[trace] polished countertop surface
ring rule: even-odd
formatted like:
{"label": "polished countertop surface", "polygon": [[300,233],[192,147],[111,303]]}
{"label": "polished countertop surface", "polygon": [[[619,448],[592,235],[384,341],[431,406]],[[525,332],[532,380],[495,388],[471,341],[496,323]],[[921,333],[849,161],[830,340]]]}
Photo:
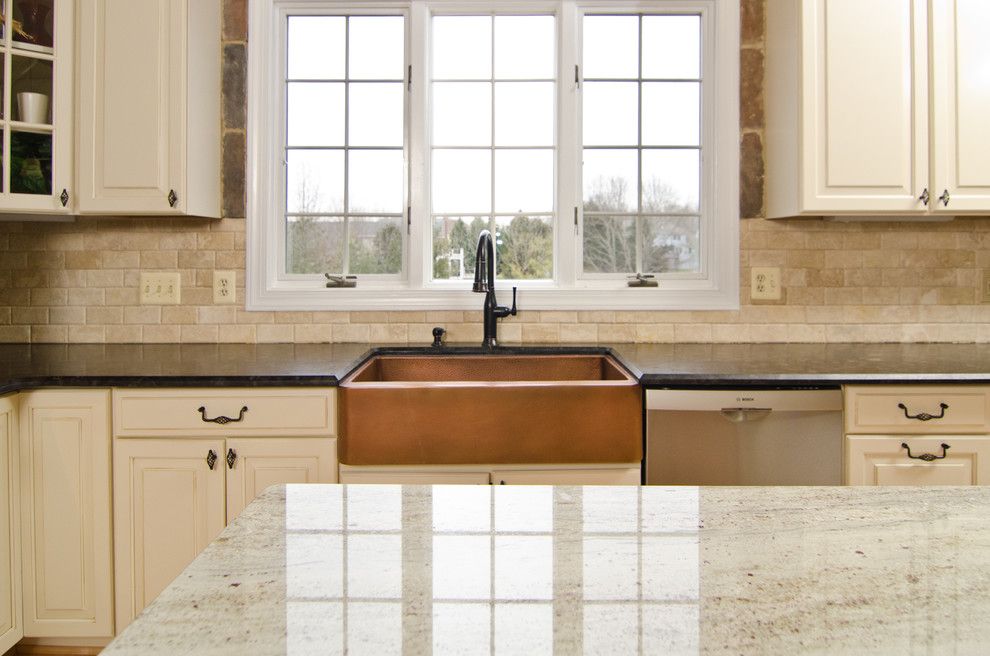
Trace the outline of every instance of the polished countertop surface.
{"label": "polished countertop surface", "polygon": [[990,488],[751,487],[747,488],[400,486],[289,485],[270,488],[244,511],[104,652],[109,656],[131,654],[611,654],[985,653],[990,627]]}
{"label": "polished countertop surface", "polygon": [[[554,354],[563,352],[612,353],[647,387],[741,387],[833,387],[846,383],[918,383],[953,382],[990,383],[990,344],[618,344],[609,346],[589,345],[539,345],[520,347],[500,347],[500,352]],[[262,386],[335,385],[373,352],[420,354],[431,353],[483,353],[478,345],[454,344],[441,348],[363,344],[268,344],[54,345],[0,345],[0,393],[45,386]]]}

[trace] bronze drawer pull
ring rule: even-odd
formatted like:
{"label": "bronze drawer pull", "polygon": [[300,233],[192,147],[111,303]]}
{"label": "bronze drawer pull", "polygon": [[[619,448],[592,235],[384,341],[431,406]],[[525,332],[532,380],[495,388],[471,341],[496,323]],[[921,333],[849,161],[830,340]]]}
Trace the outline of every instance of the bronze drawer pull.
{"label": "bronze drawer pull", "polygon": [[910,415],[905,404],[899,402],[897,406],[902,409],[906,418],[918,420],[924,422],[934,419],[939,419],[944,418],[946,409],[950,406],[944,402],[939,404],[941,410],[939,415],[934,415],[924,412],[919,413],[915,415]]}
{"label": "bronze drawer pull", "polygon": [[912,459],[918,459],[927,462],[931,462],[938,459],[942,459],[946,458],[948,449],[952,447],[944,443],[940,445],[943,450],[943,454],[939,456],[929,453],[924,453],[920,455],[913,455],[907,443],[902,442],[901,447],[907,450],[907,456]]}
{"label": "bronze drawer pull", "polygon": [[210,470],[214,469],[218,456],[214,450],[210,449],[206,458],[206,461],[208,465]]}
{"label": "bronze drawer pull", "polygon": [[206,410],[203,405],[196,410],[201,413],[202,421],[206,422],[215,423],[222,425],[229,423],[238,422],[243,420],[245,412],[249,410],[247,406],[243,406],[240,410],[238,417],[234,418],[222,415],[212,418],[208,418],[206,415]]}

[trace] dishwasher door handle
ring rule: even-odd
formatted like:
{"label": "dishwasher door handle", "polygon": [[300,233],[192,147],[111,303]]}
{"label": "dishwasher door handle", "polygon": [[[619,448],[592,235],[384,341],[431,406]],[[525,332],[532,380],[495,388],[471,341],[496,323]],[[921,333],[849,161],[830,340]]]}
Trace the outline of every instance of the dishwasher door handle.
{"label": "dishwasher door handle", "polygon": [[763,408],[739,407],[733,408],[729,407],[720,409],[720,414],[732,423],[739,423],[751,421],[756,421],[765,418],[772,412],[772,408]]}

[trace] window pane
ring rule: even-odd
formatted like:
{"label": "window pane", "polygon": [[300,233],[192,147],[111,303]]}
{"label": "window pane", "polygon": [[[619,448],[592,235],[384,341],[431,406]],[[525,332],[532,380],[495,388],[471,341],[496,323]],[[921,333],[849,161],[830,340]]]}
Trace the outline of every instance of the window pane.
{"label": "window pane", "polygon": [[495,141],[497,146],[552,146],[554,138],[554,84],[550,82],[527,82],[519,83],[497,82],[495,86]]}
{"label": "window pane", "polygon": [[354,213],[401,213],[403,209],[404,186],[403,181],[403,152],[398,150],[379,151],[367,150],[349,151],[349,169],[348,173],[349,193],[349,204],[348,211]]}
{"label": "window pane", "polygon": [[642,225],[644,271],[658,273],[674,271],[679,272],[696,272],[700,270],[700,217],[684,217],[664,216],[662,217],[644,217]]}
{"label": "window pane", "polygon": [[700,16],[669,16],[643,16],[643,77],[657,79],[700,79]]}
{"label": "window pane", "polygon": [[437,146],[491,146],[491,86],[490,82],[446,83],[439,82],[433,84],[433,144]]}
{"label": "window pane", "polygon": [[403,80],[405,76],[404,65],[404,19],[400,16],[350,17],[349,22],[349,78],[356,79]]}
{"label": "window pane", "polygon": [[676,82],[672,83],[643,83],[643,100],[642,141],[644,145],[700,145],[700,84],[695,82]]}
{"label": "window pane", "polygon": [[343,211],[344,156],[342,151],[316,150],[289,150],[287,154],[287,192],[286,203],[288,213],[339,213]]}
{"label": "window pane", "polygon": [[346,19],[342,17],[289,16],[288,21],[288,59],[287,74],[289,79],[343,79],[345,74],[345,41]]}
{"label": "window pane", "polygon": [[340,146],[344,144],[344,83],[312,83],[289,83],[287,93],[287,146]]}
{"label": "window pane", "polygon": [[495,77],[503,79],[553,79],[555,66],[555,37],[553,16],[497,16],[494,20],[495,58]]}
{"label": "window pane", "polygon": [[699,150],[667,149],[665,150],[647,150],[643,152],[643,209],[647,212],[680,213],[697,213],[699,208],[699,191],[700,179]]}
{"label": "window pane", "polygon": [[400,83],[358,83],[350,85],[349,107],[349,146],[386,146],[401,147],[403,143],[403,99],[404,85]]}
{"label": "window pane", "polygon": [[584,269],[585,273],[627,273],[635,271],[635,217],[628,216],[616,217],[585,214],[583,228]]}
{"label": "window pane", "polygon": [[615,82],[589,82],[584,85],[583,94],[583,145],[636,145],[638,141],[638,118],[639,104],[637,83]]}
{"label": "window pane", "polygon": [[434,79],[491,79],[492,71],[492,18],[487,16],[435,16],[432,20],[433,29],[431,34],[433,46],[432,70]]}
{"label": "window pane", "polygon": [[495,155],[495,211],[501,213],[524,212],[549,212],[553,210],[553,154],[550,149],[543,150],[496,150]]}
{"label": "window pane", "polygon": [[586,211],[636,212],[638,208],[637,198],[638,192],[638,169],[637,150],[585,150],[583,156],[584,198],[584,209]]}
{"label": "window pane", "polygon": [[433,276],[435,280],[456,279],[473,279],[476,251],[480,231],[490,229],[489,218],[480,216],[456,217],[445,216],[433,218],[433,241],[434,269]]}
{"label": "window pane", "polygon": [[448,150],[438,149],[433,152],[432,163],[432,197],[433,213],[486,213],[491,211],[491,150]]}
{"label": "window pane", "polygon": [[529,279],[549,279],[553,277],[553,235],[552,218],[548,216],[529,216],[521,214],[514,217],[497,217],[496,222],[496,257],[497,277],[504,279],[524,280]]}
{"label": "window pane", "polygon": [[292,274],[306,274],[341,273],[343,269],[344,222],[342,217],[287,217],[286,234],[286,272]]}
{"label": "window pane", "polygon": [[349,273],[358,274],[399,274],[402,269],[403,241],[403,221],[402,217],[366,218],[361,217],[349,219]]}
{"label": "window pane", "polygon": [[639,70],[639,18],[635,16],[585,16],[583,20],[583,77],[588,78],[637,78]]}

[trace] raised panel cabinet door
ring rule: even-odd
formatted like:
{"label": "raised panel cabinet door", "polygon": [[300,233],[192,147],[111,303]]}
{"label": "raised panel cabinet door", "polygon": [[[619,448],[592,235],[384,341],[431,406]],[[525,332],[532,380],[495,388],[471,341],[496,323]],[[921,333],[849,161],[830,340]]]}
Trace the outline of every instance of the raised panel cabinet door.
{"label": "raised panel cabinet door", "polygon": [[219,439],[117,439],[114,443],[114,512],[116,612],[118,633],[146,606],[222,531],[225,525],[225,486],[224,441]]}
{"label": "raised panel cabinet door", "polygon": [[20,394],[20,437],[21,523],[24,636],[29,637],[107,637],[113,635],[112,598],[112,563],[109,398],[108,390],[42,390]]}
{"label": "raised panel cabinet door", "polygon": [[933,106],[934,159],[932,196],[936,212],[946,214],[962,212],[985,212],[990,210],[990,79],[990,42],[985,28],[990,24],[990,3],[985,0],[935,0],[932,4],[932,51],[934,91]]}
{"label": "raised panel cabinet door", "polygon": [[925,213],[928,209],[918,198],[928,185],[928,13],[926,0],[886,0],[882,2],[864,2],[860,0],[810,0],[804,3],[803,131],[802,180],[805,211],[862,211]]}
{"label": "raised panel cabinet door", "polygon": [[337,483],[336,439],[332,438],[232,438],[227,440],[223,463],[227,470],[227,521],[233,521],[254,498],[272,485],[295,483]]}
{"label": "raised panel cabinet door", "polygon": [[[79,48],[80,56],[78,170],[80,191],[78,207],[82,213],[127,211],[178,214],[180,209],[169,205],[168,194],[177,184],[182,165],[174,131],[181,118],[173,94],[184,76],[174,39],[182,4],[173,0],[90,0],[79,4]],[[175,193],[182,199],[184,190],[178,189]]]}
{"label": "raised panel cabinet door", "polygon": [[4,653],[23,637],[21,618],[21,588],[19,530],[18,452],[17,435],[16,397],[9,396],[0,399],[0,653]]}
{"label": "raised panel cabinet door", "polygon": [[964,486],[990,484],[990,436],[872,436],[850,435],[846,439],[846,484],[851,485],[902,485],[917,486],[940,485]]}

